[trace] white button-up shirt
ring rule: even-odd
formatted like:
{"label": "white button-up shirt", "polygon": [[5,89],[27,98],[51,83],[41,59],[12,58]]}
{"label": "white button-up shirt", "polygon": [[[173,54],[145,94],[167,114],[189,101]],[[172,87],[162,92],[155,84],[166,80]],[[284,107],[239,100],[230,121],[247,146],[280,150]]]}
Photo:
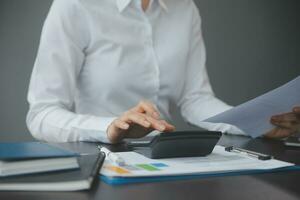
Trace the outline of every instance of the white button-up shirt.
{"label": "white button-up shirt", "polygon": [[173,118],[169,108],[172,103],[180,108],[182,116],[190,123],[213,130],[232,131],[232,127],[228,125],[203,125],[202,120],[231,108],[214,96],[209,81],[205,65],[205,50],[204,43],[201,33],[201,22],[197,7],[192,0],[152,0],[148,9],[144,13],[140,0],[55,0],[44,24],[39,48],[31,79],[28,96],[30,107],[27,117],[27,125],[33,136],[39,139],[49,141],[97,141],[108,142],[106,132],[108,125],[125,111],[133,107],[141,100],[147,100],[153,102],[167,121]]}

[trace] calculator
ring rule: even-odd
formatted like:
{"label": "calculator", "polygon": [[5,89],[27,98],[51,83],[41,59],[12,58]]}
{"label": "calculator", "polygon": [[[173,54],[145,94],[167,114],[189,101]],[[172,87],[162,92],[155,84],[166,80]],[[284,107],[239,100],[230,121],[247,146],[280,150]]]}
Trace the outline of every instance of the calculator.
{"label": "calculator", "polygon": [[136,142],[129,144],[135,152],[139,153],[147,157],[154,159],[166,158],[185,157],[196,157],[209,155],[213,150],[215,146],[221,137],[223,133],[215,131],[177,131],[175,132],[161,133],[156,136],[149,142]]}

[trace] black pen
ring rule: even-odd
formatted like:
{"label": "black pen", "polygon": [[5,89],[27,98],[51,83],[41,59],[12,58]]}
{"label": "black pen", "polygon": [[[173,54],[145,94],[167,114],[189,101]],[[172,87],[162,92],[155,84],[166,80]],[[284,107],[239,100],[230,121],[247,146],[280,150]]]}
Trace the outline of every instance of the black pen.
{"label": "black pen", "polygon": [[225,147],[225,151],[232,152],[241,153],[245,153],[250,156],[253,157],[254,157],[260,160],[269,160],[273,158],[271,155],[268,155],[252,151],[240,148],[232,147],[234,146],[228,146],[230,147]]}

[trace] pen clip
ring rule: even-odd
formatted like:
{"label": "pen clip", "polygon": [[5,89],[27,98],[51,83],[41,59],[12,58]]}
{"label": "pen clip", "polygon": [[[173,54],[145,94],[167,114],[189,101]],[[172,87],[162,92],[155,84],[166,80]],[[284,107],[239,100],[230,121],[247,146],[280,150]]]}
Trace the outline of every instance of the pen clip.
{"label": "pen clip", "polygon": [[268,155],[252,151],[240,148],[236,148],[232,146],[228,146],[230,147],[225,147],[225,151],[230,152],[245,153],[250,156],[253,157],[254,157],[260,160],[269,160],[273,158],[271,155]]}

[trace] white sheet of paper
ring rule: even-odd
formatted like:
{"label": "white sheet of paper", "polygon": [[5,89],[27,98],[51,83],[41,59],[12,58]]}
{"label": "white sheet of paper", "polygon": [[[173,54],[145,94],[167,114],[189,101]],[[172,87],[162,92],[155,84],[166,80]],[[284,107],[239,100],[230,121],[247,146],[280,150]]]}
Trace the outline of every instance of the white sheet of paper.
{"label": "white sheet of paper", "polygon": [[271,169],[290,166],[293,166],[294,164],[273,159],[265,161],[260,160],[247,156],[247,155],[225,151],[224,147],[220,146],[216,146],[211,154],[205,157],[190,157],[182,158],[160,159],[150,159],[142,155],[135,152],[126,152],[116,153],[124,159],[127,165],[120,167],[115,165],[106,159],[100,173],[103,175],[111,177],[142,177],[157,176],[180,175],[196,174],[215,173],[219,173],[231,171],[242,170]]}
{"label": "white sheet of paper", "polygon": [[271,130],[274,126],[270,122],[270,118],[274,115],[283,113],[290,112],[294,106],[300,106],[300,75],[298,77],[284,85],[278,88],[256,98],[222,113],[210,118],[205,120],[205,122],[220,123],[225,123],[233,125],[239,128],[249,135],[253,137],[257,137]]}

